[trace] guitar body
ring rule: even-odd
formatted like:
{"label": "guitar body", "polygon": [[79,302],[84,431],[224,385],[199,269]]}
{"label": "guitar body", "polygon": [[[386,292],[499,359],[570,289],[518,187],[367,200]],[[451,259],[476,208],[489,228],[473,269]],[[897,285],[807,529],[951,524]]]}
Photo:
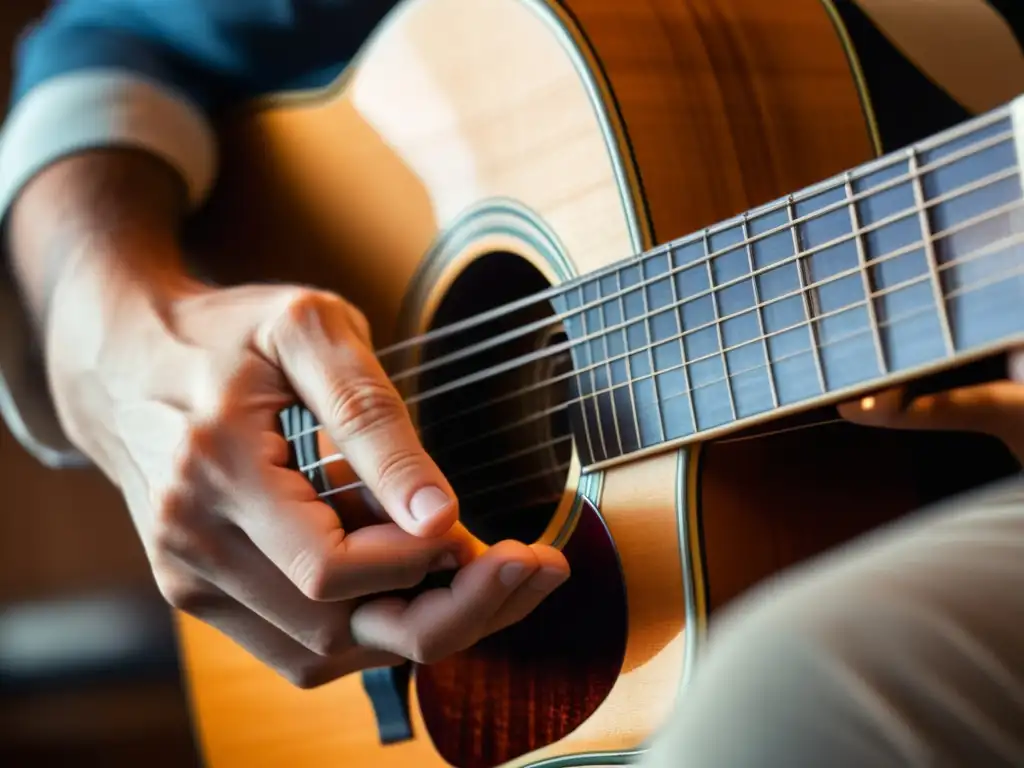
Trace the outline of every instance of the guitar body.
{"label": "guitar body", "polygon": [[[335,290],[366,312],[378,349],[565,281],[841,172],[882,150],[856,63],[831,4],[820,0],[567,0],[412,0],[400,4],[336,86],[258,104],[224,123],[222,180],[194,233],[194,246],[217,281],[295,280]],[[995,475],[1006,458],[997,445],[976,438],[885,433],[838,424],[670,450],[582,475],[579,453],[562,443],[531,453],[565,432],[553,416],[508,439],[524,458],[474,480],[472,472],[452,482],[464,497],[464,524],[484,541],[506,536],[553,541],[566,549],[575,576],[530,619],[441,664],[416,668],[406,688],[411,736],[382,745],[375,709],[359,674],[313,690],[297,690],[214,630],[186,616],[179,619],[183,659],[203,760],[213,768],[335,765],[388,767],[608,766],[634,760],[683,694],[713,612],[772,573],[985,477],[958,475],[961,452],[988,455]],[[540,363],[453,399],[417,404],[413,415],[425,429],[478,400],[521,389],[551,373]],[[452,477],[472,456],[445,451],[490,427],[471,419],[423,438]],[[507,422],[543,408],[543,389],[489,418]],[[437,371],[400,381],[406,396],[443,383]],[[446,352],[438,347],[393,359],[395,373]],[[819,421],[835,413],[802,412],[795,421]],[[538,336],[523,342],[540,348],[552,340]]]}

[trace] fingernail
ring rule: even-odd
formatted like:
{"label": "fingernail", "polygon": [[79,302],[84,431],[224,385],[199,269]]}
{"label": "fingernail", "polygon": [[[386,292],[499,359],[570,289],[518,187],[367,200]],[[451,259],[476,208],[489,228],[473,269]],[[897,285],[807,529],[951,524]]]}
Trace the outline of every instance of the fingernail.
{"label": "fingernail", "polygon": [[409,509],[412,517],[418,520],[427,520],[443,512],[451,503],[449,496],[439,488],[432,485],[421,489],[415,493],[410,502]]}
{"label": "fingernail", "polygon": [[448,552],[439,556],[432,564],[429,570],[432,572],[447,571],[459,569],[459,561],[454,553]]}
{"label": "fingernail", "polygon": [[511,562],[502,566],[499,572],[499,578],[502,583],[507,586],[514,586],[520,582],[525,574],[526,568],[522,563],[516,562]]}
{"label": "fingernail", "polygon": [[528,586],[533,589],[542,592],[549,592],[553,591],[567,579],[568,575],[565,571],[547,568],[542,568],[528,581]]}

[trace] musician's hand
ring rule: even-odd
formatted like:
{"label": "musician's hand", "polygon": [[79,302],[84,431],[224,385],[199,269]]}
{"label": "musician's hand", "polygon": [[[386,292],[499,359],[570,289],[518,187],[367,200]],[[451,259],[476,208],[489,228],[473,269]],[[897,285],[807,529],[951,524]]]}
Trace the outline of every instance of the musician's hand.
{"label": "musician's hand", "polygon": [[967,431],[988,434],[1002,440],[1020,461],[1024,462],[1024,350],[1018,350],[1007,355],[1007,379],[952,390],[916,398],[908,404],[903,402],[903,392],[898,387],[871,397],[841,405],[839,409],[841,416],[851,421],[870,426],[906,429]]}
{"label": "musician's hand", "polygon": [[[289,286],[214,289],[185,278],[171,242],[152,238],[150,227],[133,228],[122,236],[84,237],[60,269],[46,314],[46,359],[54,399],[68,436],[122,491],[162,592],[171,604],[220,629],[298,685],[313,686],[366,667],[389,665],[405,659],[428,662],[470,646],[484,635],[523,618],[569,575],[565,558],[552,548],[507,542],[473,555],[457,532],[457,502],[448,483],[419,443],[407,412],[369,347],[366,321],[351,305],[331,295]],[[389,516],[379,523],[348,531],[303,476],[287,467],[288,447],[279,430],[278,412],[297,395],[315,414]],[[33,254],[34,224],[48,216],[61,192],[110,169],[83,158],[84,169],[74,161],[43,174],[18,205],[14,221],[17,252]],[[461,565],[450,588],[430,590],[409,602],[372,595],[417,585],[429,571]],[[159,181],[146,169],[132,189],[141,198]],[[28,276],[42,259],[22,265]],[[108,204],[132,203],[125,193]],[[39,281],[24,280],[28,295]]]}

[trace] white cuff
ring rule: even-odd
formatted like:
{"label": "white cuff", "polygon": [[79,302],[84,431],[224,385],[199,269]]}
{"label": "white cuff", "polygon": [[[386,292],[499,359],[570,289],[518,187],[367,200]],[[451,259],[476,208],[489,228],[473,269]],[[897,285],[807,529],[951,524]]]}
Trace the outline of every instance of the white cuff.
{"label": "white cuff", "polygon": [[[189,204],[194,208],[202,203],[214,182],[216,171],[216,144],[212,128],[200,109],[151,80],[124,71],[96,69],[59,76],[32,89],[12,110],[0,136],[0,219],[5,219],[10,206],[27,182],[47,166],[68,155],[100,147],[132,147],[152,153],[175,168],[187,185]],[[0,269],[0,413],[12,434],[40,461],[50,467],[80,466],[86,462],[68,440],[58,422],[43,372],[33,351],[32,332],[8,269]]]}

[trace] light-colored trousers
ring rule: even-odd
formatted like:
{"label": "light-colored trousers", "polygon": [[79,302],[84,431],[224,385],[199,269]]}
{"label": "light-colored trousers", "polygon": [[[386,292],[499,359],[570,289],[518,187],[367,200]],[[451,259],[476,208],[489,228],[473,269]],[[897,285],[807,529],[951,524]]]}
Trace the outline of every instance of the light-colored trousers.
{"label": "light-colored trousers", "polygon": [[1024,476],[1017,477],[949,501],[873,533],[770,582],[727,610],[709,632],[709,643],[676,713],[640,764],[648,768],[885,768],[892,766],[1024,766]]}

